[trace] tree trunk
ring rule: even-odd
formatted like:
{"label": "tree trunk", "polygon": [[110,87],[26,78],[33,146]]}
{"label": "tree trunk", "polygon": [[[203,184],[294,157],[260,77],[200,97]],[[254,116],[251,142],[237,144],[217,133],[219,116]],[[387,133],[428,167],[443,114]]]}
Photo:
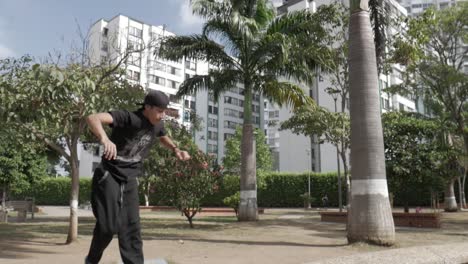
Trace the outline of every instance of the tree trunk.
{"label": "tree trunk", "polygon": [[6,196],[7,188],[5,184],[3,187],[2,197],[1,206],[2,204],[2,208],[5,212],[6,210],[5,211],[6,205]]}
{"label": "tree trunk", "polygon": [[238,214],[239,221],[254,221],[258,220],[257,194],[256,175],[256,163],[255,142],[253,133],[252,116],[252,91],[249,80],[244,80],[244,119],[241,146],[241,168],[240,191],[240,200]]}
{"label": "tree trunk", "polygon": [[395,241],[395,231],[393,218],[389,200],[385,168],[383,136],[381,121],[377,69],[375,51],[368,10],[368,1],[360,1],[352,0],[351,5],[350,30],[349,62],[351,121],[351,172],[352,178],[351,205],[349,209],[347,227],[348,233],[347,238],[350,243],[359,242],[381,245],[393,245]]}
{"label": "tree trunk", "polygon": [[446,187],[446,189],[444,199],[444,210],[447,212],[455,212],[458,210],[455,196],[454,187],[455,179],[451,179]]}
{"label": "tree trunk", "polygon": [[146,188],[144,196],[145,198],[145,206],[149,206],[149,202],[150,190],[150,186],[149,179],[147,185],[146,183]]}
{"label": "tree trunk", "polygon": [[463,208],[463,204],[462,200],[463,202],[462,186],[462,179],[463,178],[459,177],[457,179],[458,184],[459,196],[459,201],[458,206],[460,212]]}
{"label": "tree trunk", "polygon": [[462,198],[461,202],[462,204],[462,208],[466,209],[467,207],[466,205],[465,190],[466,177],[467,173],[466,168],[465,170],[462,180],[463,178],[462,183]]}
{"label": "tree trunk", "polygon": [[345,209],[349,208],[351,200],[351,187],[349,174],[349,170],[347,162],[346,153],[342,152],[341,154],[341,158],[343,163],[343,167],[345,179],[346,189],[346,204]]}
{"label": "tree trunk", "polygon": [[79,187],[79,172],[77,152],[77,140],[74,140],[70,152],[71,160],[69,160],[71,168],[71,183],[70,206],[70,210],[69,227],[68,236],[66,241],[67,245],[76,241],[78,236],[78,209]]}

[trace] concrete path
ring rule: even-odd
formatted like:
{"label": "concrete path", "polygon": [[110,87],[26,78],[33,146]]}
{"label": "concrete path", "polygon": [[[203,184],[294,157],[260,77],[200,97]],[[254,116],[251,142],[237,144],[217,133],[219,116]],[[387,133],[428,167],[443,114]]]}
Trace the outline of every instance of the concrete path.
{"label": "concrete path", "polygon": [[305,263],[303,264],[383,264],[452,264],[457,264],[468,263],[468,243],[457,243],[455,244],[437,245],[394,249],[369,253],[363,253],[347,256]]}

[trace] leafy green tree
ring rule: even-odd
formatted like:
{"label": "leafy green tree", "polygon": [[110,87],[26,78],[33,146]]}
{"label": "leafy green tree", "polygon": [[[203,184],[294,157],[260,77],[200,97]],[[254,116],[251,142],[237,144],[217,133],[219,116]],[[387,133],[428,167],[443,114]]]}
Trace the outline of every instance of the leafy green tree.
{"label": "leafy green tree", "polygon": [[443,136],[447,129],[445,125],[441,124],[436,120],[423,117],[418,114],[399,112],[390,112],[383,115],[384,135],[385,151],[387,174],[393,184],[392,189],[398,189],[403,197],[405,212],[409,212],[407,198],[415,191],[408,186],[417,186],[421,189],[425,189],[432,193],[436,193],[443,191],[445,183],[453,176],[446,176],[453,172],[453,167],[449,166],[454,160],[456,152],[452,147],[446,144]]}
{"label": "leafy green tree", "polygon": [[197,146],[193,141],[192,133],[184,127],[174,121],[168,121],[166,125],[168,133],[176,144],[188,151],[192,158],[188,161],[181,161],[176,158],[173,152],[159,145],[155,145],[149,157],[144,163],[145,169],[145,174],[154,177],[154,189],[162,194],[164,200],[177,208],[185,215],[191,227],[193,228],[193,218],[197,213],[201,211],[201,200],[208,195],[212,194],[218,190],[221,179],[221,171],[219,166],[214,162],[213,158],[199,150]]}
{"label": "leafy green tree", "polygon": [[101,65],[85,65],[72,62],[66,65],[35,63],[28,55],[18,59],[5,59],[0,61],[0,96],[2,112],[7,119],[8,124],[16,129],[17,133],[42,142],[67,160],[71,168],[72,187],[70,197],[70,224],[66,243],[71,243],[77,239],[78,229],[78,217],[77,213],[79,188],[78,153],[78,143],[80,138],[84,139],[86,128],[85,118],[91,113],[107,111],[111,109],[122,108],[134,108],[135,102],[141,102],[144,93],[141,87],[128,82],[122,78],[124,72],[122,66],[129,53],[113,64]]}
{"label": "leafy green tree", "polygon": [[[456,125],[455,136],[460,137],[463,143],[463,152],[466,157],[468,150],[468,76],[463,68],[468,54],[468,48],[465,44],[468,39],[468,4],[461,2],[455,6],[442,10],[427,9],[423,14],[408,21],[407,29],[396,38],[392,55],[392,60],[406,67],[405,84],[394,88],[401,93],[412,93],[422,98],[429,112],[444,122],[448,121]],[[444,205],[451,208],[456,208],[456,203],[451,194],[445,194],[448,199]],[[449,181],[448,192],[453,194],[453,181]],[[454,178],[458,177],[458,173],[455,173]]]}
{"label": "leafy green tree", "polygon": [[281,123],[280,129],[288,129],[297,134],[302,134],[308,136],[317,135],[321,143],[322,142],[327,142],[332,144],[338,146],[338,152],[343,163],[345,175],[348,175],[349,167],[347,157],[347,152],[350,146],[350,122],[348,113],[339,112],[337,113],[331,112],[322,107],[314,105],[315,106],[299,108],[290,119]]}
{"label": "leafy green tree", "polygon": [[[227,173],[239,175],[240,171],[241,163],[241,150],[242,131],[240,127],[238,127],[235,132],[234,136],[230,138],[226,141],[226,148],[225,156],[223,160],[224,169]],[[263,132],[259,129],[255,129],[254,136],[255,136],[256,160],[256,169],[264,171],[270,171],[272,167],[272,161],[271,152],[269,146],[266,141],[266,137]]]}
{"label": "leafy green tree", "polygon": [[4,208],[6,196],[11,192],[18,194],[24,194],[33,192],[34,184],[42,177],[46,176],[47,158],[42,148],[37,144],[26,141],[21,141],[21,139],[15,136],[16,132],[9,128],[3,128],[0,134],[0,187],[2,191],[2,208]]}
{"label": "leafy green tree", "polygon": [[279,80],[279,75],[309,84],[314,80],[314,69],[316,65],[316,55],[321,51],[328,48],[321,44],[322,37],[328,34],[329,29],[323,26],[325,21],[333,20],[333,15],[328,6],[321,7],[314,15],[308,11],[290,13],[277,17],[274,6],[268,0],[225,0],[221,1],[205,0],[193,0],[192,4],[193,12],[206,20],[201,34],[189,36],[177,36],[169,37],[163,41],[159,54],[165,59],[178,60],[184,58],[207,61],[211,66],[207,75],[196,75],[182,83],[178,95],[192,94],[203,89],[211,91],[215,98],[239,83],[243,85],[244,101],[244,118],[241,149],[241,183],[239,217],[240,221],[252,221],[258,219],[255,155],[253,145],[252,100],[254,93],[260,94],[279,105],[287,104],[296,107],[308,104],[311,100],[298,85]]}

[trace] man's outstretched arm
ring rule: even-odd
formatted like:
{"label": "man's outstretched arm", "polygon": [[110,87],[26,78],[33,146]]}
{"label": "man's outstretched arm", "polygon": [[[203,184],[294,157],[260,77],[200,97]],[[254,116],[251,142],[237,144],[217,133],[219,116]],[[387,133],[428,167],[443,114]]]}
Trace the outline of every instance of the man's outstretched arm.
{"label": "man's outstretched arm", "polygon": [[183,151],[178,148],[173,142],[170,137],[166,136],[161,136],[163,137],[159,137],[161,143],[167,148],[173,151],[178,159],[183,161],[188,160],[191,158],[187,151]]}

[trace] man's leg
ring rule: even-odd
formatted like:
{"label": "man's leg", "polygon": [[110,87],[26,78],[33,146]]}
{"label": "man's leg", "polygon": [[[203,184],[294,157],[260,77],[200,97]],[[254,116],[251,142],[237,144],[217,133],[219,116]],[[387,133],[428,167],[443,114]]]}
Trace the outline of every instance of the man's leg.
{"label": "man's leg", "polygon": [[120,252],[122,259],[125,264],[143,264],[144,260],[142,248],[142,241],[140,231],[139,201],[138,192],[138,187],[136,179],[131,179],[125,187],[122,212],[121,217],[122,223],[118,235]]}
{"label": "man's leg", "polygon": [[120,207],[119,203],[120,193],[120,185],[108,172],[104,172],[98,167],[93,178],[91,200],[93,212],[96,219],[96,223],[93,234],[93,238],[87,258],[88,263],[97,263],[99,262],[106,247],[108,246],[112,239],[114,234],[118,233]]}

